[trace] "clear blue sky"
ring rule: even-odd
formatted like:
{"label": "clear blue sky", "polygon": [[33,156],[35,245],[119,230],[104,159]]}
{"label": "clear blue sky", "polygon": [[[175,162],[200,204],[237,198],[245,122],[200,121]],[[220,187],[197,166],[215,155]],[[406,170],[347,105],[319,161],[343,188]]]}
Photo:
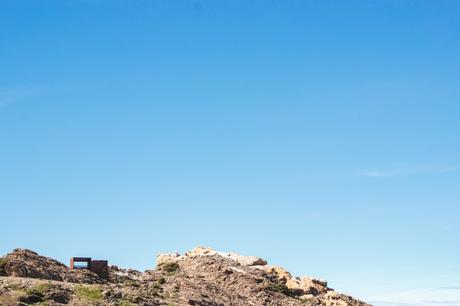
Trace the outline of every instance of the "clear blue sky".
{"label": "clear blue sky", "polygon": [[66,262],[70,256],[82,255],[108,259],[114,264],[141,269],[153,268],[157,252],[185,251],[197,245],[261,256],[298,274],[326,278],[333,288],[385,305],[436,300],[460,305],[460,117],[460,3],[456,1],[270,1],[60,0],[26,1],[1,0],[0,5],[0,154],[1,254],[23,246]]}

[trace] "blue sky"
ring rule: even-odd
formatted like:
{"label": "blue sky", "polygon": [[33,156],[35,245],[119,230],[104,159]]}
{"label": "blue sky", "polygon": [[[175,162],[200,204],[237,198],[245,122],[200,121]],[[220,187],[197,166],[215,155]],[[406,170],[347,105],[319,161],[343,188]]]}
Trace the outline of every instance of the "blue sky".
{"label": "blue sky", "polygon": [[460,305],[460,222],[460,84],[460,6],[458,1],[212,1],[118,0],[20,1],[5,0],[0,2],[0,154],[1,254],[23,246],[64,261],[77,255],[105,258],[118,265],[140,269],[153,268],[156,253],[184,251],[200,244],[221,250],[261,256],[300,275],[310,275],[327,279],[332,287],[382,305],[450,305]]}

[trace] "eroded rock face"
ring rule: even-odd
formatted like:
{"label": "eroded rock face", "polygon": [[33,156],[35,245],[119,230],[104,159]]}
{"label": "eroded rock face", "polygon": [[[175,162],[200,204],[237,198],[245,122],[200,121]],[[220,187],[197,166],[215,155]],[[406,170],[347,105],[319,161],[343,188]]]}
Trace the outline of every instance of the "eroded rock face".
{"label": "eroded rock face", "polygon": [[[266,261],[258,257],[252,256],[245,256],[233,253],[218,252],[210,248],[198,247],[182,255],[177,253],[167,254],[160,254],[157,258],[157,266],[160,268],[169,264],[176,264],[180,273],[186,274],[186,279],[196,279],[195,287],[202,287],[195,292],[184,291],[183,302],[187,303],[187,297],[194,296],[199,292],[215,292],[212,300],[207,300],[201,296],[203,303],[198,305],[206,305],[212,301],[217,302],[217,305],[323,305],[330,306],[353,305],[369,305],[342,294],[337,293],[327,286],[327,281],[308,277],[296,277],[281,267],[268,265]],[[192,301],[200,301],[199,296]]]}
{"label": "eroded rock face", "polygon": [[263,266],[257,268],[267,271],[267,272],[275,275],[281,282],[286,284],[287,288],[294,291],[301,292],[304,297],[317,296],[315,295],[323,294],[329,291],[332,291],[333,289],[327,287],[327,282],[322,280],[308,277],[296,277],[292,275],[286,270],[280,267],[276,266]]}
{"label": "eroded rock face", "polygon": [[245,256],[233,253],[220,252],[208,247],[203,247],[199,246],[194,249],[188,252],[183,255],[177,253],[163,254],[158,255],[157,260],[157,266],[158,266],[166,262],[175,262],[183,260],[192,259],[203,256],[219,256],[223,258],[227,258],[236,261],[239,265],[250,266],[265,265],[268,263],[263,259],[258,257],[252,256]]}
{"label": "eroded rock face", "polygon": [[0,305],[13,305],[39,303],[50,305],[183,305],[225,305],[282,306],[295,305],[336,306],[362,306],[369,305],[351,297],[337,293],[328,287],[325,281],[304,277],[295,277],[281,267],[267,265],[265,260],[252,256],[244,256],[233,253],[219,252],[209,248],[198,247],[182,255],[176,253],[159,255],[157,259],[158,264],[155,269],[142,272],[113,266],[109,267],[109,281],[105,282],[92,272],[82,270],[74,271],[61,263],[28,250],[18,249],[4,257],[3,265],[8,276],[0,278]]}
{"label": "eroded rock face", "polygon": [[95,274],[87,270],[72,270],[65,265],[53,259],[38,255],[37,253],[27,249],[15,249],[14,251],[3,258],[4,262],[3,270],[6,276],[20,277],[35,278],[80,283],[102,283],[105,281]]}
{"label": "eroded rock face", "polygon": [[207,247],[200,247],[200,246],[190,251],[185,253],[185,256],[189,258],[195,258],[201,256],[212,256],[216,255],[225,258],[236,261],[239,265],[248,266],[265,265],[268,263],[264,259],[254,256],[245,256],[234,253],[219,252]]}

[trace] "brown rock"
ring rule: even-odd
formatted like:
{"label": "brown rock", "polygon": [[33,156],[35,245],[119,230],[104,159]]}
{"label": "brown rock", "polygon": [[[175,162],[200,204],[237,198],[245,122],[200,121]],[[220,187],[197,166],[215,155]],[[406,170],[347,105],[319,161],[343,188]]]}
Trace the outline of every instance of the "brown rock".
{"label": "brown rock", "polygon": [[61,263],[28,250],[18,249],[6,256],[4,269],[8,277],[0,277],[0,305],[24,305],[36,303],[51,305],[134,305],[220,305],[285,306],[304,305],[343,306],[365,306],[369,305],[351,297],[332,291],[325,281],[307,277],[297,278],[281,267],[268,266],[262,258],[221,252],[206,248],[199,247],[185,254],[159,255],[158,260],[159,265],[156,269],[143,272],[113,266],[109,267],[109,281],[104,281],[88,270],[71,270]]}
{"label": "brown rock", "polygon": [[11,253],[6,255],[4,259],[6,263],[3,268],[6,276],[23,277],[72,282],[77,283],[102,283],[105,281],[95,274],[87,270],[72,270],[65,265],[53,259],[38,255],[37,253],[27,249],[16,249]]}

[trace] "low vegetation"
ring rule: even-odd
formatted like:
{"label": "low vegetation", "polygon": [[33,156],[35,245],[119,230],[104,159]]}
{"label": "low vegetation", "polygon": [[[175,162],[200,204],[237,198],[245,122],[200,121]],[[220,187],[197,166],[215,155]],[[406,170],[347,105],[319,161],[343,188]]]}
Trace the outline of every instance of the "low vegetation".
{"label": "low vegetation", "polygon": [[[21,285],[17,283],[11,283],[6,285],[6,288],[11,291],[22,291],[23,289]],[[0,305],[2,305],[1,303]]]}
{"label": "low vegetation", "polygon": [[178,269],[179,269],[179,265],[177,263],[173,262],[168,262],[170,263],[166,263],[162,265],[161,266],[161,270],[168,274],[169,275],[171,275],[175,274]]}
{"label": "low vegetation", "polygon": [[268,290],[281,293],[285,295],[291,296],[292,294],[291,290],[287,287],[287,285],[281,282],[276,282],[267,286],[267,288]]}
{"label": "low vegetation", "polygon": [[55,287],[53,284],[49,283],[42,283],[28,289],[26,292],[28,294],[37,294],[42,295],[51,290]]}
{"label": "low vegetation", "polygon": [[2,276],[6,275],[5,271],[4,269],[7,263],[7,262],[6,258],[2,257],[0,257],[0,276]]}
{"label": "low vegetation", "polygon": [[76,286],[74,290],[78,298],[85,300],[92,301],[96,301],[94,302],[101,300],[103,296],[102,293],[102,289],[97,287],[92,286],[88,286],[78,285],[80,286]]}

